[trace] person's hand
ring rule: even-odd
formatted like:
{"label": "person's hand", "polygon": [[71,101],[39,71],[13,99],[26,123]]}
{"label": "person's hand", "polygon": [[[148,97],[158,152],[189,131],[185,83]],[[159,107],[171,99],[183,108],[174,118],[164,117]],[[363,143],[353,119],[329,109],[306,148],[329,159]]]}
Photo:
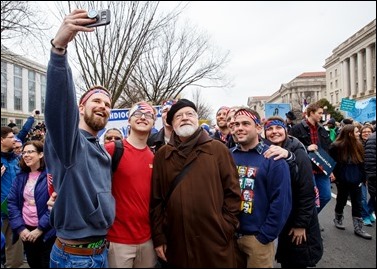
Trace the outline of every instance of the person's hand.
{"label": "person's hand", "polygon": [[336,178],[334,174],[332,172],[329,177],[330,177],[330,181],[333,182],[337,179]]}
{"label": "person's hand", "polygon": [[269,158],[275,156],[274,159],[274,160],[285,159],[289,156],[289,154],[287,150],[279,146],[273,145],[272,144],[266,152],[265,150],[264,156],[265,158]]}
{"label": "person's hand", "polygon": [[87,17],[87,11],[82,9],[76,9],[69,13],[65,18],[54,38],[53,41],[54,46],[58,48],[63,48],[67,47],[68,43],[74,39],[76,35],[79,31],[84,32],[93,32],[95,28],[91,28],[84,26],[88,24],[93,23],[97,20],[95,19],[91,19]]}
{"label": "person's hand", "polygon": [[163,245],[156,247],[155,249],[157,256],[163,260],[163,261],[167,262],[167,259],[165,255],[167,246],[165,245],[167,244],[163,244]]}
{"label": "person's hand", "polygon": [[5,172],[6,168],[2,163],[1,170],[1,175],[2,177]]}
{"label": "person's hand", "polygon": [[294,244],[299,245],[305,242],[306,242],[306,233],[305,228],[292,228],[289,233],[289,235],[292,235],[292,243],[296,243]]}
{"label": "person's hand", "polygon": [[307,150],[310,151],[314,151],[318,150],[318,146],[316,144],[312,144],[308,146]]}
{"label": "person's hand", "polygon": [[48,201],[47,202],[48,208],[51,212],[52,207],[53,207],[57,197],[57,193],[55,192],[53,192],[50,197]]}
{"label": "person's hand", "polygon": [[27,237],[27,240],[34,243],[38,238],[39,237],[43,234],[43,232],[37,228],[30,232],[29,233]]}
{"label": "person's hand", "polygon": [[19,233],[21,234],[19,234],[22,241],[26,241],[28,240],[28,236],[30,232],[29,230],[25,228],[22,232]]}

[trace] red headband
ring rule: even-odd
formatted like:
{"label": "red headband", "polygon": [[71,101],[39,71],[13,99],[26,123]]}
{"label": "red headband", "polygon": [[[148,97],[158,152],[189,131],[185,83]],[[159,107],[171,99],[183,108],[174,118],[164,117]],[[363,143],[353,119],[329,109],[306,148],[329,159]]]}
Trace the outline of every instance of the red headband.
{"label": "red headband", "polygon": [[241,110],[238,110],[234,116],[235,118],[240,115],[243,115],[251,118],[255,123],[260,125],[260,120],[254,115],[250,112],[244,109],[239,109]]}
{"label": "red headband", "polygon": [[96,89],[93,89],[87,92],[85,96],[82,100],[80,104],[81,105],[85,103],[86,103],[86,102],[93,94],[97,93],[101,93],[105,95],[110,98],[110,94],[109,93],[102,89],[94,88]]}

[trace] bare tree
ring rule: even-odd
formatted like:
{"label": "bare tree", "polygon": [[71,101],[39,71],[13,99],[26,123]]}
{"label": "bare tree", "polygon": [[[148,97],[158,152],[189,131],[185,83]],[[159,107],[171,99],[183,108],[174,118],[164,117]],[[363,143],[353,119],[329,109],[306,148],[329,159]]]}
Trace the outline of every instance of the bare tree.
{"label": "bare tree", "polygon": [[[16,44],[26,51],[30,51],[30,45],[36,47],[44,43],[43,39],[45,30],[49,29],[46,25],[45,20],[38,8],[40,6],[36,3],[31,1],[1,1],[1,40],[2,44],[6,43],[8,47],[12,46]],[[37,40],[39,45],[36,45],[35,39]]]}
{"label": "bare tree", "polygon": [[[210,48],[205,37],[197,35],[194,31],[187,31],[177,36],[176,20],[182,9],[177,8],[170,12],[163,14],[158,12],[159,2],[151,1],[128,1],[124,2],[116,1],[78,1],[69,3],[69,10],[73,10],[73,5],[78,8],[89,9],[94,8],[99,10],[107,8],[111,9],[111,23],[105,27],[98,27],[95,32],[84,34],[80,33],[75,40],[75,47],[77,55],[76,67],[83,79],[83,89],[96,84],[102,84],[111,91],[113,96],[112,107],[117,108],[129,107],[133,103],[142,99],[158,104],[167,99],[176,98],[188,85],[206,87],[199,83],[207,79],[220,80],[220,69],[225,64],[227,56],[209,54]],[[61,14],[66,13],[61,9]]]}
{"label": "bare tree", "polygon": [[227,61],[228,54],[222,54],[214,51],[209,44],[209,40],[206,36],[199,34],[197,30],[185,23],[184,27],[178,29],[178,23],[176,18],[160,29],[159,33],[147,45],[145,52],[137,63],[136,67],[131,77],[131,84],[140,92],[141,96],[157,104],[164,100],[171,98],[176,98],[187,86],[206,87],[224,87],[229,84],[221,73],[221,71]]}
{"label": "bare tree", "polygon": [[204,101],[202,97],[201,92],[203,89],[196,88],[193,92],[192,90],[192,97],[190,100],[195,103],[195,104],[197,108],[199,119],[205,119],[210,121],[208,122],[212,122],[211,114],[213,113],[212,108]]}

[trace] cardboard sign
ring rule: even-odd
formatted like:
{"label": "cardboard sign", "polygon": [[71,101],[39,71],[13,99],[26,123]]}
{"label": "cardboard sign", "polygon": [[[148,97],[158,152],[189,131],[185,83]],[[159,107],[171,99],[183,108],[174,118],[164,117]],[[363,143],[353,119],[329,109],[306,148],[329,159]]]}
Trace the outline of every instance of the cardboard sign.
{"label": "cardboard sign", "polygon": [[329,156],[327,152],[321,148],[317,148],[319,149],[316,151],[310,151],[309,154],[308,154],[311,161],[326,175],[330,175],[334,168],[336,163],[334,159],[330,156]]}

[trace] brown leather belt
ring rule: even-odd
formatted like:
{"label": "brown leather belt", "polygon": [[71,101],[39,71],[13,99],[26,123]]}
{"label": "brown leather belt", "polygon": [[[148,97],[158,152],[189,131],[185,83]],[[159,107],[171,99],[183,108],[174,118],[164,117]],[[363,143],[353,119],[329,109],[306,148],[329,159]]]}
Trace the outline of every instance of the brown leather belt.
{"label": "brown leather belt", "polygon": [[67,253],[75,255],[89,256],[94,255],[102,254],[107,246],[106,242],[105,244],[104,244],[99,248],[85,248],[73,247],[69,245],[63,243],[57,238],[55,242],[56,246],[60,249]]}

